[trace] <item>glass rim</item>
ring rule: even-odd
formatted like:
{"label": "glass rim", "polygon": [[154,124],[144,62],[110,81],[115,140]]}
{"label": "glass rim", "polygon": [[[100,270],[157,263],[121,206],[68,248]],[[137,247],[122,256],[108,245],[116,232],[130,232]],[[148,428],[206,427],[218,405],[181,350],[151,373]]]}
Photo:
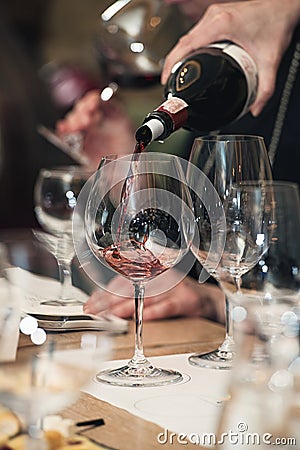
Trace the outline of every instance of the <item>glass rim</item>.
{"label": "glass rim", "polygon": [[48,168],[46,167],[41,168],[39,172],[42,174],[43,173],[48,172],[60,174],[74,173],[93,174],[95,170],[89,168],[78,165],[64,165],[58,166],[60,165],[56,166],[53,166]]}
{"label": "glass rim", "polygon": [[250,181],[252,180],[246,180],[246,181],[238,183],[237,185],[246,186],[260,187],[261,186],[280,188],[290,187],[298,190],[299,188],[298,184],[295,182],[290,181],[286,180],[256,180]]}
{"label": "glass rim", "polygon": [[264,137],[259,135],[243,134],[234,134],[230,133],[228,134],[221,134],[197,136],[194,140],[194,142],[200,141],[221,142],[229,142],[248,141],[255,140],[264,141]]}

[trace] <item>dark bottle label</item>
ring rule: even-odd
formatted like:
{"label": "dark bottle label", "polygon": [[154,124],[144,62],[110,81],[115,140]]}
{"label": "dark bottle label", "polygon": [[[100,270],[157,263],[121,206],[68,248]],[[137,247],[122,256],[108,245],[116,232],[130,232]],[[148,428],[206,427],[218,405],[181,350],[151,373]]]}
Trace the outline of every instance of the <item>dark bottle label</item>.
{"label": "dark bottle label", "polygon": [[193,60],[189,60],[191,61],[187,61],[176,79],[176,91],[179,92],[188,88],[189,87],[196,81],[200,78],[201,74],[201,66],[199,61]]}
{"label": "dark bottle label", "polygon": [[182,99],[187,103],[185,109],[188,116],[185,123],[180,125],[188,129],[192,129],[204,132],[220,129],[244,115],[248,110],[256,95],[257,81],[257,72],[255,64],[251,57],[241,48],[230,42],[222,42],[198,50],[174,66],[165,88],[165,98],[176,97]]}

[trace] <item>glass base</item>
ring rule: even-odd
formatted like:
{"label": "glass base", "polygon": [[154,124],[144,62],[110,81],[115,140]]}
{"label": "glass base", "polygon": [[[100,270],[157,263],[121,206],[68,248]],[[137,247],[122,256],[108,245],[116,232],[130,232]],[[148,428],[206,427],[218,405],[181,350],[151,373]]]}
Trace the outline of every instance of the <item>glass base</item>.
{"label": "glass base", "polygon": [[83,305],[83,302],[79,300],[73,299],[48,299],[50,300],[46,300],[40,301],[40,305],[59,306],[78,306]]}
{"label": "glass base", "polygon": [[202,354],[196,354],[192,355],[188,358],[189,364],[200,367],[213,369],[220,370],[228,370],[232,368],[232,365],[234,356],[234,352],[225,352],[218,349],[214,351]]}
{"label": "glass base", "polygon": [[119,386],[138,387],[151,387],[165,385],[182,381],[183,379],[182,375],[178,372],[173,370],[159,368],[152,366],[147,360],[142,364],[131,364],[131,362],[120,368],[102,371],[96,375],[96,380],[103,383]]}

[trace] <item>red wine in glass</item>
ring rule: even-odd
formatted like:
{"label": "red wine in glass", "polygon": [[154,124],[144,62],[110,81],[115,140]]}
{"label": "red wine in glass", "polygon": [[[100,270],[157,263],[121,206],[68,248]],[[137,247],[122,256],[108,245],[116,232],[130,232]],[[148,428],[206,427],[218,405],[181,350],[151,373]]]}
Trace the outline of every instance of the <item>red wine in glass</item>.
{"label": "red wine in glass", "polygon": [[[115,270],[119,273],[135,281],[150,280],[162,273],[168,268],[160,263],[159,259],[155,258],[151,251],[142,248],[142,247],[139,243],[134,251],[129,243],[128,248],[124,250],[124,246],[122,244],[117,247],[114,245],[106,248],[102,253],[106,262]],[[118,250],[121,245],[122,251]],[[131,257],[134,252],[133,258]]]}

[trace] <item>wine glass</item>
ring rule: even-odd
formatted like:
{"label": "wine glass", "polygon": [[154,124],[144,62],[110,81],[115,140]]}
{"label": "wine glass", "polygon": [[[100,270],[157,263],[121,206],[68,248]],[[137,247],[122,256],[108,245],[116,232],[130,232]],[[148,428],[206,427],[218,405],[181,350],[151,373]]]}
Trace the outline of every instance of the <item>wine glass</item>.
{"label": "wine glass", "polygon": [[[237,348],[235,360],[228,387],[228,401],[223,402],[218,421],[216,435],[216,449],[220,450],[237,447],[242,448],[246,437],[250,448],[261,449],[265,450],[277,442],[286,443],[288,448],[295,447],[299,431],[299,399],[297,395],[297,377],[292,367],[299,357],[299,330],[297,322],[288,324],[283,328],[279,339],[277,340],[276,351],[272,353],[268,352],[268,343],[255,314],[255,308],[251,308],[236,325],[235,331]],[[254,358],[258,349],[263,350],[265,347],[268,353],[268,358]],[[239,427],[240,423],[246,424],[247,428],[246,433],[240,433]],[[233,430],[237,439],[231,440],[226,439]],[[268,309],[267,304],[261,307]]]}
{"label": "wine glass", "polygon": [[[102,362],[108,358],[110,351],[110,340],[108,336],[91,333],[85,333],[69,342],[45,335],[46,339],[43,344],[40,340],[37,346],[33,344],[38,341],[32,337],[41,331],[35,318],[26,316],[22,318],[23,295],[21,290],[14,286],[10,271],[14,268],[14,255],[11,249],[11,243],[3,242],[0,247],[0,404],[10,410],[21,420],[22,429],[18,431],[27,433],[26,446],[28,450],[42,450],[48,448],[43,438],[42,419],[47,415],[56,413],[72,403],[79,397],[80,390],[101,367]],[[31,336],[31,346],[17,348],[20,331]]]}
{"label": "wine glass", "polygon": [[224,291],[234,306],[234,317],[238,321],[240,317],[249,314],[255,318],[257,328],[265,343],[262,353],[254,355],[258,358],[270,358],[275,353],[281,335],[285,333],[287,327],[297,326],[300,302],[300,240],[297,235],[300,225],[300,202],[298,185],[292,183],[280,181],[274,181],[265,185],[273,202],[273,226],[270,243],[267,251],[253,268],[241,276],[239,293],[233,286],[233,281],[229,278],[222,283]]}
{"label": "wine glass", "polygon": [[[247,135],[214,135],[195,139],[190,156],[187,179],[189,184],[194,192],[193,197],[194,210],[200,239],[198,244],[191,247],[193,252],[204,268],[199,278],[200,282],[206,281],[210,274],[218,282],[220,282],[220,270],[227,271],[229,277],[236,266],[236,274],[239,278],[241,274],[242,263],[245,270],[250,268],[246,260],[247,254],[243,256],[243,260],[236,258],[231,261],[229,266],[222,256],[229,236],[226,235],[227,219],[224,210],[222,215],[221,211],[231,192],[232,187],[236,187],[243,182],[264,181],[272,178],[271,168],[264,142],[262,137]],[[219,369],[227,369],[231,368],[234,351],[233,326],[231,304],[226,296],[226,335],[224,341],[217,350],[204,354],[194,354],[189,359],[191,364],[204,367]],[[206,196],[206,205],[203,201],[196,192]],[[199,169],[204,177],[200,178],[193,166]],[[214,189],[218,195],[216,199],[213,195]],[[248,209],[248,215],[251,220],[251,210]],[[261,249],[255,252],[258,257]],[[255,264],[252,258],[251,264]],[[242,240],[244,246],[246,241]],[[252,201],[255,200],[252,194]]]}
{"label": "wine glass", "polygon": [[231,292],[237,298],[242,294],[240,286],[242,275],[248,272],[251,268],[255,266],[267,249],[271,240],[273,228],[275,227],[274,216],[274,199],[272,187],[263,181],[257,183],[253,182],[247,183],[242,182],[237,185],[230,188],[223,205],[226,221],[226,235],[224,249],[217,270],[217,274],[218,280],[224,291],[226,284],[232,282],[232,288]]}
{"label": "wine glass", "polygon": [[177,5],[158,0],[135,0],[121,1],[117,0],[102,12],[100,16],[98,31],[96,38],[96,47],[98,59],[101,67],[101,71],[109,82],[113,82],[122,87],[146,87],[159,84],[162,62],[165,57],[180,37],[189,29],[191,24],[190,20],[180,14]]}
{"label": "wine glass", "polygon": [[81,336],[81,340],[73,343],[66,348],[60,345],[56,346],[54,340],[47,342],[41,349],[36,347],[29,352],[22,349],[14,361],[0,362],[0,403],[10,410],[20,418],[26,435],[26,449],[31,450],[43,450],[48,448],[44,439],[43,426],[43,420],[46,416],[55,414],[76,401],[80,394],[80,391],[91,378],[99,369],[109,353],[109,340],[103,336],[99,340],[99,335],[86,333]]}
{"label": "wine glass", "polygon": [[178,263],[188,251],[194,230],[194,219],[189,191],[186,184],[182,168],[177,158],[173,155],[154,153],[142,153],[122,157],[110,156],[103,158],[89,194],[85,211],[86,240],[93,254],[102,265],[107,265],[133,282],[134,288],[135,316],[135,353],[131,360],[123,367],[102,372],[97,375],[98,381],[121,386],[151,386],[162,385],[182,380],[182,376],[179,372],[155,367],[144,356],[142,339],[143,319],[143,306],[145,283],[161,274]]}
{"label": "wine glass", "polygon": [[77,198],[81,189],[93,172],[87,169],[77,166],[62,166],[51,169],[41,169],[36,182],[34,195],[35,201],[35,211],[38,221],[47,233],[35,232],[36,237],[47,246],[50,251],[54,253],[58,263],[61,286],[61,290],[59,298],[42,301],[41,304],[62,306],[79,305],[83,302],[76,298],[72,288],[72,280],[71,263],[75,253],[72,235],[72,220],[73,212],[77,202]]}

